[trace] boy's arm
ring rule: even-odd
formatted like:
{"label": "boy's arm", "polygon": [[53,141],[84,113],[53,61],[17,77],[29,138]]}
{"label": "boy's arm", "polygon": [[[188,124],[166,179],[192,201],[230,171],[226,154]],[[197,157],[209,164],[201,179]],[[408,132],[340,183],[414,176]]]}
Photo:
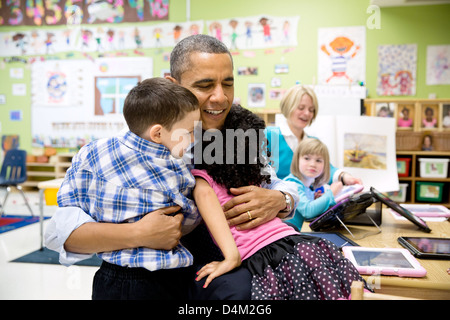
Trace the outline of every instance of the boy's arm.
{"label": "boy's arm", "polygon": [[199,280],[208,275],[209,275],[204,286],[205,287],[215,278],[233,269],[241,264],[241,258],[228,224],[216,194],[208,182],[201,178],[196,178],[196,185],[193,192],[194,199],[201,215],[215,241],[221,250],[225,259],[220,262],[212,262],[206,265],[197,273],[198,275],[197,280]]}

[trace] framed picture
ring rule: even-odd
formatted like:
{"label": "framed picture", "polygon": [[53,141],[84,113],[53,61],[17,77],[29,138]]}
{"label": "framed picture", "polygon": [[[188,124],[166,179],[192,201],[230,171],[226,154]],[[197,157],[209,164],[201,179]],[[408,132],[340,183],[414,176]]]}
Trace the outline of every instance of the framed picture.
{"label": "framed picture", "polygon": [[431,129],[438,128],[439,122],[438,118],[439,114],[439,106],[437,105],[428,104],[424,104],[422,105],[421,116],[421,128],[428,129],[426,130]]}
{"label": "framed picture", "polygon": [[395,105],[395,103],[389,102],[385,102],[381,103],[376,103],[375,106],[375,113],[374,115],[378,117],[387,117],[391,118],[394,117]]}
{"label": "framed picture", "polygon": [[450,130],[450,104],[443,104],[442,113],[442,124],[444,129],[449,130]]}
{"label": "framed picture", "polygon": [[413,103],[409,104],[403,104],[399,103],[396,109],[397,129],[408,130],[412,130],[414,126],[415,114],[415,106]]}

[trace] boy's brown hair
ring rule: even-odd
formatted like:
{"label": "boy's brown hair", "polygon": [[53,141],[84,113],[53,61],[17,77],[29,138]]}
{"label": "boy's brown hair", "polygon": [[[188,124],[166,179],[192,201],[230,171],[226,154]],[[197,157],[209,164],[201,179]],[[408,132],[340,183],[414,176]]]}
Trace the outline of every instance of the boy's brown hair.
{"label": "boy's brown hair", "polygon": [[191,91],[164,78],[155,77],[144,80],[138,83],[135,87],[131,89],[126,98],[124,104],[123,113],[130,131],[140,136],[151,126],[158,123],[168,130],[172,128],[173,124],[182,119],[186,114],[199,108],[198,99]]}

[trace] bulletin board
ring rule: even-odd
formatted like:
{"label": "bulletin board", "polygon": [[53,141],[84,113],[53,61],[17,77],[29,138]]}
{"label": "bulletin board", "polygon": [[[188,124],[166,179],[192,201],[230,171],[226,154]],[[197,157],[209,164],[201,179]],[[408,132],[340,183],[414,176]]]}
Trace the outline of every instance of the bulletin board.
{"label": "bulletin board", "polygon": [[111,136],[127,127],[122,113],[124,100],[128,91],[141,80],[152,77],[153,72],[152,59],[139,57],[127,58],[101,58],[93,60],[72,60],[42,61],[33,63],[32,68],[32,132],[33,146],[46,146],[70,148],[78,147],[93,140]]}

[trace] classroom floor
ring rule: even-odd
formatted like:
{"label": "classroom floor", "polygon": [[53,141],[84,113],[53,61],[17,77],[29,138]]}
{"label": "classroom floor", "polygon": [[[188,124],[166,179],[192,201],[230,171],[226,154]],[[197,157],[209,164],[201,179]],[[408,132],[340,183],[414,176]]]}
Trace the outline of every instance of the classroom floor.
{"label": "classroom floor", "polygon": [[[0,234],[0,300],[87,300],[91,299],[93,277],[99,267],[75,266],[67,267],[60,265],[21,263],[14,263],[10,261],[32,252],[40,248],[40,231],[39,222]],[[30,215],[21,195],[14,191],[9,197],[5,209],[5,214]],[[31,206],[35,216],[39,216],[39,199],[38,192],[26,191],[26,195]],[[44,216],[52,216],[57,207],[47,205],[44,209]],[[3,189],[0,193],[0,200],[3,201],[4,192]],[[44,231],[48,222],[44,220]]]}

